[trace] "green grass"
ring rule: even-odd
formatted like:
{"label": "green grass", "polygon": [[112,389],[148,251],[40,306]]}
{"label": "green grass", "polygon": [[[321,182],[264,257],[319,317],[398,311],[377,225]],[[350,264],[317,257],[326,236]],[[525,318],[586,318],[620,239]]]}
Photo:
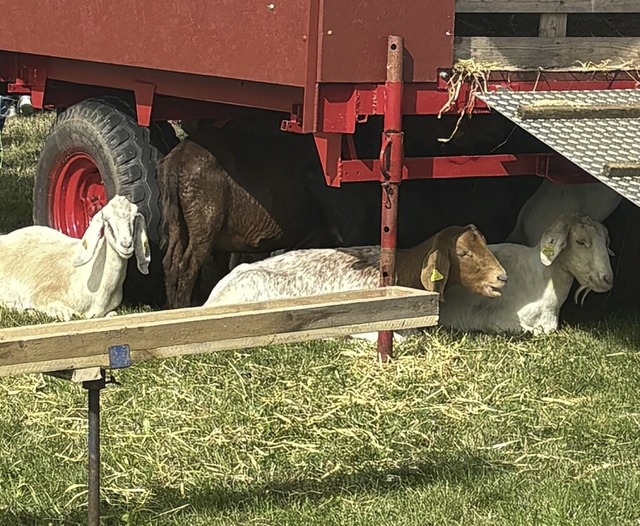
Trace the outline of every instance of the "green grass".
{"label": "green grass", "polygon": [[0,232],[6,232],[28,225],[32,223],[32,203],[33,181],[36,167],[37,157],[47,132],[52,122],[51,114],[32,118],[11,118],[7,119],[2,137],[2,148],[0,152],[0,190],[2,198],[0,204]]}
{"label": "green grass", "polygon": [[[372,347],[355,342],[316,342],[142,363],[118,374],[119,386],[111,386],[103,392],[103,525],[281,525],[285,526],[380,525],[640,525],[640,354],[636,312],[582,325],[564,328],[552,336],[515,338],[461,335],[438,329],[404,343],[389,366],[376,364]],[[28,376],[0,379],[0,524],[9,526],[85,524],[86,507],[86,397],[80,387],[50,377]],[[46,117],[8,120],[1,181],[0,226],[3,231],[29,222],[30,182],[39,145],[49,123]],[[2,326],[44,321],[5,311],[0,313]]]}

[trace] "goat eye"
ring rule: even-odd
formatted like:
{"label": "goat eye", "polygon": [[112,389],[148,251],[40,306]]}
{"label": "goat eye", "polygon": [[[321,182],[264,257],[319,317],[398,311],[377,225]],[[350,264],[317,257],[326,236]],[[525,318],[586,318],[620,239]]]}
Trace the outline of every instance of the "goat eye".
{"label": "goat eye", "polygon": [[587,242],[583,240],[576,240],[576,243],[581,246],[585,246],[585,247],[587,246]]}
{"label": "goat eye", "polygon": [[467,251],[461,251],[463,252],[458,252],[457,255],[459,257],[467,257],[471,255],[471,253]]}

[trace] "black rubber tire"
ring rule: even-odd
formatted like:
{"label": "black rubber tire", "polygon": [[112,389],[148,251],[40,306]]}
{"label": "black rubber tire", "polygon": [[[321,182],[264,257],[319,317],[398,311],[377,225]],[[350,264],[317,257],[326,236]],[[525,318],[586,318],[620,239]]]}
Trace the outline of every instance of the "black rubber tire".
{"label": "black rubber tire", "polygon": [[70,107],[57,116],[39,156],[34,184],[33,205],[34,224],[52,226],[49,197],[52,179],[51,175],[63,158],[78,152],[86,153],[93,158],[99,170],[109,199],[116,195],[124,195],[137,205],[145,217],[152,251],[152,259],[148,276],[141,275],[135,267],[135,262],[131,261],[124,287],[124,297],[128,302],[161,305],[164,301],[164,292],[161,248],[166,238],[160,210],[159,192],[156,182],[156,163],[179,142],[171,125],[165,122],[154,122],[149,128],[138,125],[131,106],[116,97],[86,99]]}

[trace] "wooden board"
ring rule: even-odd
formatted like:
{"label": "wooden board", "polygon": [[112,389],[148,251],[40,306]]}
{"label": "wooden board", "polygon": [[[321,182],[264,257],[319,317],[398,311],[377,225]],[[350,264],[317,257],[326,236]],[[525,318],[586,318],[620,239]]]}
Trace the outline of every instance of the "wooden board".
{"label": "wooden board", "polygon": [[456,0],[456,12],[465,13],[490,13],[494,12],[509,13],[596,13],[612,13],[640,12],[640,0],[512,0]]}
{"label": "wooden board", "polygon": [[567,14],[561,14],[556,13],[552,14],[540,14],[539,31],[539,37],[565,37],[567,28]]}
{"label": "wooden board", "polygon": [[640,38],[636,37],[623,38],[585,37],[550,38],[536,37],[456,37],[454,51],[456,60],[472,58],[480,64],[492,64],[492,70],[538,70],[538,68],[564,70],[596,70],[600,68],[588,64],[599,64],[608,60],[610,68],[624,66],[624,69],[636,69],[640,64]]}
{"label": "wooden board", "polygon": [[53,323],[0,330],[0,376],[109,366],[108,348],[113,345],[130,345],[132,362],[150,359],[317,339],[367,332],[431,326],[437,324],[438,294],[401,287],[389,287],[378,289],[224,307],[184,309],[60,323]]}
{"label": "wooden board", "polygon": [[523,104],[518,107],[518,115],[522,120],[545,119],[640,119],[640,105],[622,104],[578,104],[565,101],[555,101],[552,103],[543,100],[530,104]]}

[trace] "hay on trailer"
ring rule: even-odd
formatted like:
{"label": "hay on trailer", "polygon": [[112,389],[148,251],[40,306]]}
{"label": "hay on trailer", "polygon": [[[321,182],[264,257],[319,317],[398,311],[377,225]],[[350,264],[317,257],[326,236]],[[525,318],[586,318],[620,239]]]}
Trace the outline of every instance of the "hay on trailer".
{"label": "hay on trailer", "polygon": [[[620,71],[626,71],[635,70],[637,74],[640,64],[636,64],[631,61],[614,62],[609,58],[598,63],[596,63],[589,61],[588,62],[576,61],[576,67],[571,69],[593,72]],[[632,77],[633,79],[637,81],[636,77]]]}
{"label": "hay on trailer", "polygon": [[[439,142],[443,143],[450,142],[456,135],[465,116],[471,119],[478,94],[486,93],[488,89],[488,83],[491,73],[505,68],[498,62],[482,62],[472,59],[458,59],[454,64],[451,71],[451,75],[447,83],[448,97],[446,102],[438,113],[438,118],[455,107],[464,84],[469,83],[469,92],[464,107],[459,111],[458,118],[452,132],[448,137],[438,138]],[[621,71],[627,75],[640,86],[640,65],[634,65],[630,62],[622,62],[616,63],[609,59],[596,64],[592,62],[578,62],[576,67],[570,69],[574,71],[594,72]],[[545,68],[538,68],[538,78],[545,72]],[[536,91],[537,79],[532,90]],[[560,100],[560,104],[567,104]]]}
{"label": "hay on trailer", "polygon": [[459,97],[462,86],[467,82],[470,84],[468,96],[464,106],[460,111],[455,127],[449,137],[445,138],[438,138],[438,142],[448,142],[454,137],[460,126],[463,119],[466,115],[470,118],[475,107],[476,98],[478,93],[484,93],[488,91],[487,82],[487,78],[491,70],[496,68],[498,64],[494,63],[479,63],[472,59],[460,59],[453,65],[448,83],[448,98],[446,103],[440,110],[438,114],[438,118],[454,107]]}

